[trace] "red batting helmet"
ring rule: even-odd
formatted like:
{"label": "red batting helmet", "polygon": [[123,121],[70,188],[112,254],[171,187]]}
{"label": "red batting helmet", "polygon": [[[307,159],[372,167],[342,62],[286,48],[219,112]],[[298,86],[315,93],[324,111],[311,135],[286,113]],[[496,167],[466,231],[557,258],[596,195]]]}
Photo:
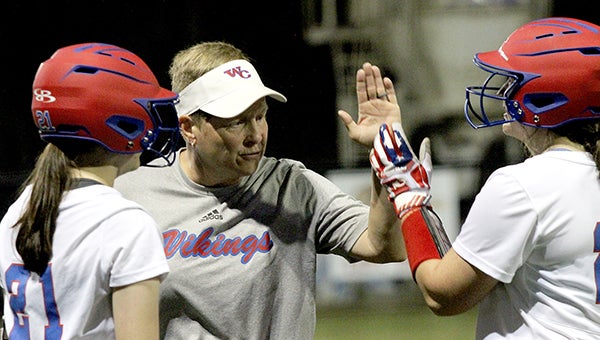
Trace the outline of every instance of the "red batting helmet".
{"label": "red batting helmet", "polygon": [[172,164],[179,134],[177,117],[174,105],[178,97],[176,93],[160,87],[155,76],[143,60],[132,52],[114,45],[98,43],[85,43],[60,48],[47,60],[39,66],[33,84],[32,113],[41,138],[48,142],[59,139],[88,140],[100,144],[111,152],[122,153],[138,153],[143,151],[155,154],[153,158],[160,157]]}
{"label": "red batting helmet", "polygon": [[[477,53],[474,58],[474,63],[484,71],[491,73],[482,86],[471,86],[466,89],[465,115],[469,123],[475,128],[491,126],[513,121],[517,121],[525,125],[548,128],[552,128],[573,120],[600,118],[600,27],[591,23],[577,19],[556,17],[537,20],[526,24],[514,31],[496,51]],[[491,115],[499,113],[483,107],[491,101],[502,101],[505,107],[500,114],[506,110],[509,117],[494,119]],[[474,122],[473,118],[477,118],[482,124]],[[476,96],[477,100],[471,100],[470,96]],[[499,83],[495,83],[498,78],[502,79]],[[504,87],[497,85],[504,82]]]}

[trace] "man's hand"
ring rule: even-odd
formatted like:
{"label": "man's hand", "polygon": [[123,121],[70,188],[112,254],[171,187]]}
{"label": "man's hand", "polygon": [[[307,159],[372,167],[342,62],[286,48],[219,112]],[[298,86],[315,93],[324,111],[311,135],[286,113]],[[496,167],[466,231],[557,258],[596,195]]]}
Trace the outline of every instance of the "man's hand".
{"label": "man's hand", "polygon": [[431,198],[430,192],[430,180],[432,168],[429,139],[425,138],[421,144],[420,151],[420,158],[416,157],[404,134],[400,123],[393,123],[392,126],[382,124],[374,140],[373,148],[370,154],[370,162],[379,179],[388,191],[390,200],[394,203],[397,216],[401,218],[412,208],[417,207],[427,206]]}
{"label": "man's hand", "polygon": [[358,70],[356,76],[356,87],[358,102],[358,120],[355,122],[350,114],[343,110],[338,110],[338,115],[346,127],[349,135],[352,140],[370,148],[380,126],[385,123],[390,124],[394,122],[401,122],[401,115],[394,88],[391,79],[382,76],[380,69],[376,66],[369,63],[364,63],[361,69]]}

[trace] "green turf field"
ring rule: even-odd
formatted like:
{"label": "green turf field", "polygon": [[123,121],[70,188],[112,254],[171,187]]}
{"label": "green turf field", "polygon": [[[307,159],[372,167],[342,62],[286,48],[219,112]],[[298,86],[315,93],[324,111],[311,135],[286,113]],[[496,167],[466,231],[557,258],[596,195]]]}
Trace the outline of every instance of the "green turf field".
{"label": "green turf field", "polygon": [[385,340],[389,339],[432,340],[453,340],[474,339],[477,312],[476,308],[460,315],[449,317],[440,317],[433,314],[425,305],[419,291],[413,282],[400,283],[393,292],[383,295],[375,295],[364,292],[354,301],[335,304],[327,303],[318,304],[317,311],[317,323],[315,335],[315,340]]}

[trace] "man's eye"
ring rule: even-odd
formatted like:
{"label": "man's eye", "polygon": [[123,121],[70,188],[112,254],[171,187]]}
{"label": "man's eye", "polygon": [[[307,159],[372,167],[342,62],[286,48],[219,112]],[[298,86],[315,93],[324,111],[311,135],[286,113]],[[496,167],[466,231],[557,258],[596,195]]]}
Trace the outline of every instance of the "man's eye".
{"label": "man's eye", "polygon": [[231,128],[233,128],[245,125],[243,121],[233,121],[231,122],[230,122],[227,126]]}

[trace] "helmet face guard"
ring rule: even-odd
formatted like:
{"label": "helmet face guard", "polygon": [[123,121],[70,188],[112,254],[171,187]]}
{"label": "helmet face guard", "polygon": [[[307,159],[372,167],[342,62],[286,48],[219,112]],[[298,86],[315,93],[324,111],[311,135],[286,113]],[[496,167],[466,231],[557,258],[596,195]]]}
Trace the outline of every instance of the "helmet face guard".
{"label": "helmet face guard", "polygon": [[512,33],[497,51],[477,53],[473,60],[476,66],[489,74],[483,85],[467,87],[464,111],[468,123],[475,128],[488,127],[514,121],[530,126],[546,128],[552,128],[574,120],[589,119],[600,119],[600,27],[582,20],[567,18],[545,18],[527,23]]}
{"label": "helmet face guard", "polygon": [[[169,166],[173,164],[175,160],[176,151],[180,134],[179,127],[175,105],[174,98],[165,100],[140,99],[134,100],[144,107],[154,122],[154,128],[147,131],[145,136],[142,138],[141,143],[143,150],[141,157],[141,165],[144,166],[156,167]],[[161,158],[165,163],[155,162],[149,164],[152,160]]]}
{"label": "helmet face guard", "polygon": [[[502,72],[498,70],[486,69],[490,74],[483,84],[478,86],[470,86],[466,88],[466,97],[464,111],[467,122],[474,128],[488,127],[506,123],[507,122],[518,120],[518,116],[505,117],[503,108],[508,100],[507,96],[514,88],[519,79],[515,76]],[[475,104],[471,101],[473,96],[474,98]],[[510,84],[507,88],[504,84]],[[509,79],[513,79],[512,83]]]}
{"label": "helmet face guard", "polygon": [[490,73],[482,85],[474,86],[468,86],[466,89],[466,97],[464,111],[467,122],[474,128],[478,128],[494,126],[515,121],[521,122],[525,114],[518,101],[510,99],[514,93],[526,83],[532,79],[538,77],[538,75],[525,73],[519,74],[505,70],[493,68],[483,64],[475,56],[474,63],[483,70]]}

